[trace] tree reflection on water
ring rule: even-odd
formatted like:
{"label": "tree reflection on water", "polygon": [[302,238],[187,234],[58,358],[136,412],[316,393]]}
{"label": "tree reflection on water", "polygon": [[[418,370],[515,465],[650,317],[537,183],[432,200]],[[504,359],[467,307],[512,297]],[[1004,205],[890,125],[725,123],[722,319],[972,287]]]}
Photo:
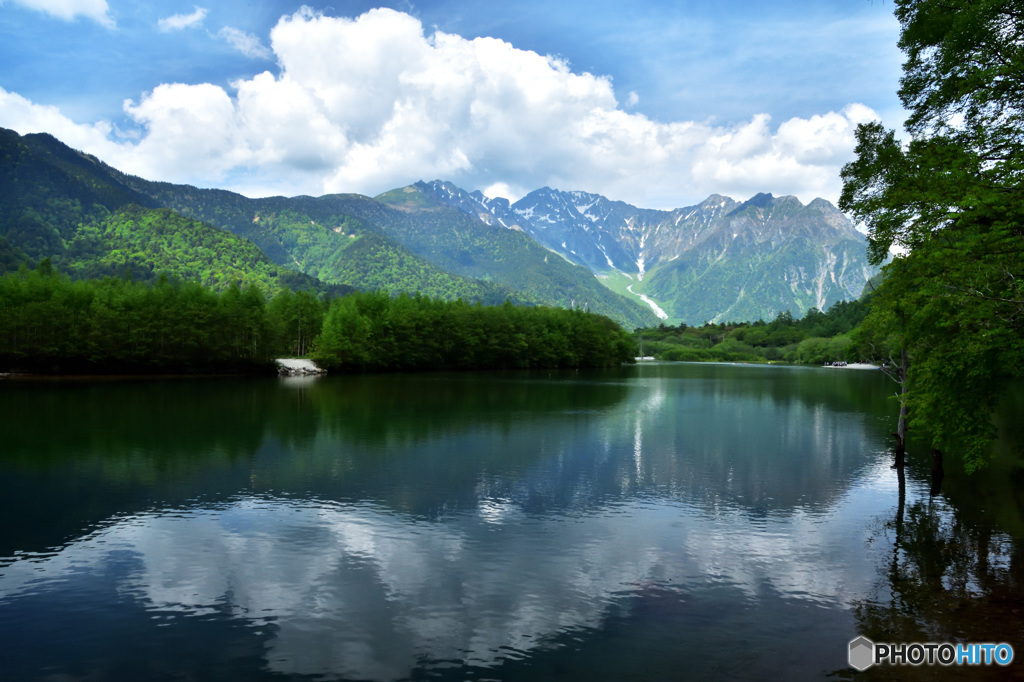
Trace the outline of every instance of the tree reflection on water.
{"label": "tree reflection on water", "polygon": [[[958,643],[1011,643],[1018,659],[1008,667],[993,665],[943,669],[937,666],[875,666],[864,672],[867,678],[932,679],[938,674],[1000,679],[1024,679],[1024,541],[1018,532],[1020,524],[1012,522],[1021,519],[1020,492],[1024,487],[1020,464],[1006,463],[974,477],[956,477],[948,497],[935,493],[933,481],[911,480],[908,501],[908,483],[903,472],[894,472],[899,478],[899,495],[894,514],[881,525],[871,541],[891,543],[892,549],[887,555],[887,565],[879,566],[879,579],[873,592],[854,606],[859,632],[877,643],[945,642]],[[917,470],[928,470],[922,458]]]}

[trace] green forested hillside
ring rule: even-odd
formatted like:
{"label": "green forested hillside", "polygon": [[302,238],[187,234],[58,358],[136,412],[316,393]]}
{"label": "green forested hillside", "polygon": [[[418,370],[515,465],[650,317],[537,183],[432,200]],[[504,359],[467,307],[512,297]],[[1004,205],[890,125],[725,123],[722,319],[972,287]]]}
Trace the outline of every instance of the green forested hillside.
{"label": "green forested hillside", "polygon": [[349,240],[367,232],[368,228],[355,218],[339,212],[321,199],[304,196],[290,198],[276,197],[252,199],[228,191],[196,188],[191,186],[149,181],[125,175],[125,182],[161,206],[172,209],[185,216],[204,221],[251,241],[276,263],[293,268],[328,281],[339,281],[332,274],[341,250],[349,244]]}
{"label": "green forested hillside", "polygon": [[[77,277],[116,275],[151,280],[161,272],[222,287],[234,279],[253,283],[268,294],[285,287],[318,288],[315,278],[332,285],[423,294],[450,300],[461,299],[491,303],[502,301],[581,308],[608,315],[630,327],[653,323],[656,319],[647,307],[607,290],[591,273],[550,253],[525,234],[485,224],[457,210],[436,204],[414,189],[397,207],[360,195],[250,199],[231,192],[152,182],[122,173],[93,158],[71,150],[52,137],[3,131],[0,141],[0,184],[3,201],[0,213],[0,267],[10,270],[23,261],[50,258],[59,269]],[[147,213],[159,207],[181,214],[181,220],[169,212]],[[246,245],[250,242],[260,248],[264,259]]]}
{"label": "green forested hillside", "polygon": [[[350,204],[377,204],[366,197],[337,195],[314,199],[310,197],[250,199],[227,192],[136,180],[129,180],[140,188],[149,188],[156,200],[185,215],[213,223],[253,242],[277,264],[303,272],[324,282],[365,290],[385,289],[390,292],[418,292],[427,296],[453,300],[460,298],[492,304],[510,300],[521,303],[535,302],[513,289],[449,273],[385,237],[370,224],[346,212],[343,208]],[[371,207],[363,211],[373,218],[382,214]]]}
{"label": "green forested hillside", "polygon": [[[275,264],[248,240],[196,220],[186,218],[166,209],[155,208],[155,200],[131,188],[129,179],[93,158],[71,150],[49,135],[20,135],[0,128],[0,272],[15,270],[23,263],[48,259],[60,270],[76,278],[115,276],[141,281],[155,281],[161,274],[187,281],[196,281],[222,291],[234,281],[255,286],[267,296],[285,288],[323,292],[329,289],[314,278]],[[332,294],[346,293],[351,288],[333,287]]]}
{"label": "green forested hillside", "polygon": [[[108,215],[81,223],[71,237],[50,249],[36,252],[37,257],[48,258],[59,269],[77,279],[100,278],[110,276],[145,282],[154,282],[162,275],[186,281],[195,281],[219,291],[227,289],[233,282],[254,286],[268,296],[287,289],[324,292],[328,290],[316,279],[274,264],[252,242],[201,222],[183,217],[168,209],[152,209],[129,204]],[[8,258],[5,269],[13,271],[23,260],[16,257]],[[345,293],[349,289],[334,287],[333,294]]]}
{"label": "green forested hillside", "polygon": [[[412,187],[381,195],[377,200],[360,195],[342,194],[308,197],[248,199],[228,192],[153,182],[124,176],[124,182],[162,206],[211,223],[251,240],[278,264],[292,267],[330,283],[342,283],[362,288],[384,285],[393,293],[404,292],[488,302],[506,298],[514,301],[569,307],[583,307],[609,316],[629,326],[652,324],[657,319],[647,307],[607,290],[585,269],[565,262],[523,233],[487,225],[459,211],[437,204]],[[385,263],[357,257],[358,250],[371,248]],[[348,249],[367,233],[377,237],[350,253]]]}
{"label": "green forested hillside", "polygon": [[[500,301],[582,308],[609,315],[631,327],[655,322],[652,311],[603,287],[588,271],[565,262],[522,233],[488,226],[462,213],[425,199],[411,206],[408,196],[399,208],[359,195],[250,199],[231,192],[154,182],[126,175],[89,156],[73,151],[49,135],[25,135],[4,130],[0,140],[0,239],[0,267],[10,270],[26,259],[35,262],[48,257],[63,271],[77,276],[127,275],[148,280],[163,272],[220,286],[238,277],[269,293],[283,287],[318,288],[315,278],[332,285],[423,294],[450,300],[461,299],[491,303]],[[199,220],[257,245],[269,261],[258,259],[243,241],[224,240],[206,232]],[[167,213],[146,215],[146,209],[171,209],[188,220],[177,220]],[[219,257],[211,253],[210,239],[218,241]],[[131,217],[116,214],[131,205]]]}
{"label": "green forested hillside", "polygon": [[20,265],[31,261],[28,255],[18,247],[11,244],[5,236],[0,236],[0,273],[17,269]]}
{"label": "green forested hillside", "polygon": [[427,297],[448,300],[460,299],[481,302],[487,305],[497,305],[507,300],[518,304],[536,304],[537,300],[525,298],[520,292],[496,284],[450,274],[422,259],[416,257],[407,250],[376,234],[369,233],[353,239],[332,261],[332,277],[366,291],[381,290],[392,292],[418,292]]}
{"label": "green forested hillside", "polygon": [[12,131],[0,128],[0,236],[5,237],[10,248],[34,260],[61,255],[75,235],[80,223],[97,223],[119,207],[132,203],[144,206],[153,206],[153,201],[135,192],[105,172],[106,167],[95,159],[70,149],[49,135],[28,135],[23,137]]}

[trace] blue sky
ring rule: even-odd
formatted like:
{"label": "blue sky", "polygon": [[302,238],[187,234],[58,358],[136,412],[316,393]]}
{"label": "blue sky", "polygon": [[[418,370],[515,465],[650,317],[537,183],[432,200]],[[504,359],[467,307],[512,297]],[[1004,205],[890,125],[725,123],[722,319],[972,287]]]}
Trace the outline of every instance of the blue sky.
{"label": "blue sky", "polygon": [[0,125],[23,133],[45,131],[116,166],[147,178],[232,189],[251,195],[345,192],[374,194],[421,179],[441,178],[510,199],[543,185],[596,192],[651,208],[692,205],[715,191],[742,199],[758,191],[837,200],[839,168],[852,157],[854,126],[875,117],[896,128],[904,117],[896,95],[901,61],[891,3],[880,0],[799,0],[783,4],[745,1],[517,2],[447,0],[428,2],[121,2],[117,0],[0,0]]}

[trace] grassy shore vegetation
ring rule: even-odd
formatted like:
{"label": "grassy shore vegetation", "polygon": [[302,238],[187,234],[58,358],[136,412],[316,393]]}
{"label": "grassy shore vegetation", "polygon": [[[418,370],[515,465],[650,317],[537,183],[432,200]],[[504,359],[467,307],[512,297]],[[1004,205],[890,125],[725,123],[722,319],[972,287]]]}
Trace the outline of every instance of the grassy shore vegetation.
{"label": "grassy shore vegetation", "polygon": [[232,284],[220,291],[199,284],[161,276],[153,283],[114,278],[74,280],[57,272],[46,258],[33,271],[26,267],[0,277],[0,372],[73,373],[225,373],[269,370],[274,357],[310,355],[332,370],[369,371],[583,367],[614,366],[633,357],[633,344],[628,334],[609,318],[586,312],[543,307],[485,306],[403,295],[394,298],[385,293],[357,293],[334,299],[320,299],[311,293],[280,290],[268,301],[257,286]]}
{"label": "grassy shore vegetation", "polygon": [[640,354],[662,360],[689,361],[752,362],[756,363],[779,362],[819,365],[839,361],[856,362],[871,358],[870,339],[857,327],[867,316],[869,302],[861,301],[838,301],[825,312],[812,308],[801,319],[795,319],[788,311],[781,313],[771,322],[759,321],[739,323],[731,322],[690,327],[682,323],[678,327],[663,325],[635,330],[634,339]]}

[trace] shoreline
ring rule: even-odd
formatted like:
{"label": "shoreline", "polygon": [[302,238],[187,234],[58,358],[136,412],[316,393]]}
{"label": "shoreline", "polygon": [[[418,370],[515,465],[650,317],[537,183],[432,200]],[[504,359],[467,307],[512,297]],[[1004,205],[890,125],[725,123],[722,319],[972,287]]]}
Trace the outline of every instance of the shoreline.
{"label": "shoreline", "polygon": [[7,381],[113,381],[140,380],[205,379],[251,377],[269,377],[276,376],[273,372],[245,373],[164,373],[160,374],[134,373],[75,374],[71,373],[37,373],[12,372],[8,373],[0,373],[0,383]]}
{"label": "shoreline", "polygon": [[[285,359],[287,364],[281,363],[279,358],[269,366],[264,366],[255,371],[202,373],[198,372],[176,373],[172,372],[148,373],[117,372],[111,373],[60,373],[0,372],[0,383],[8,381],[40,381],[103,381],[234,378],[249,377],[267,377],[326,376],[328,372],[307,359]],[[870,370],[881,371],[881,366],[866,363],[852,363],[842,366],[790,363],[775,361],[766,362],[715,360],[658,360],[652,356],[636,357],[633,362],[625,363],[621,366],[634,366],[651,363],[716,364],[834,369]],[[340,374],[395,374],[396,372],[342,372]],[[495,370],[455,370],[439,368],[431,371],[486,371]],[[539,371],[548,371],[554,368],[533,368]],[[407,373],[419,374],[423,371],[415,371]],[[294,363],[299,366],[289,368]]]}

